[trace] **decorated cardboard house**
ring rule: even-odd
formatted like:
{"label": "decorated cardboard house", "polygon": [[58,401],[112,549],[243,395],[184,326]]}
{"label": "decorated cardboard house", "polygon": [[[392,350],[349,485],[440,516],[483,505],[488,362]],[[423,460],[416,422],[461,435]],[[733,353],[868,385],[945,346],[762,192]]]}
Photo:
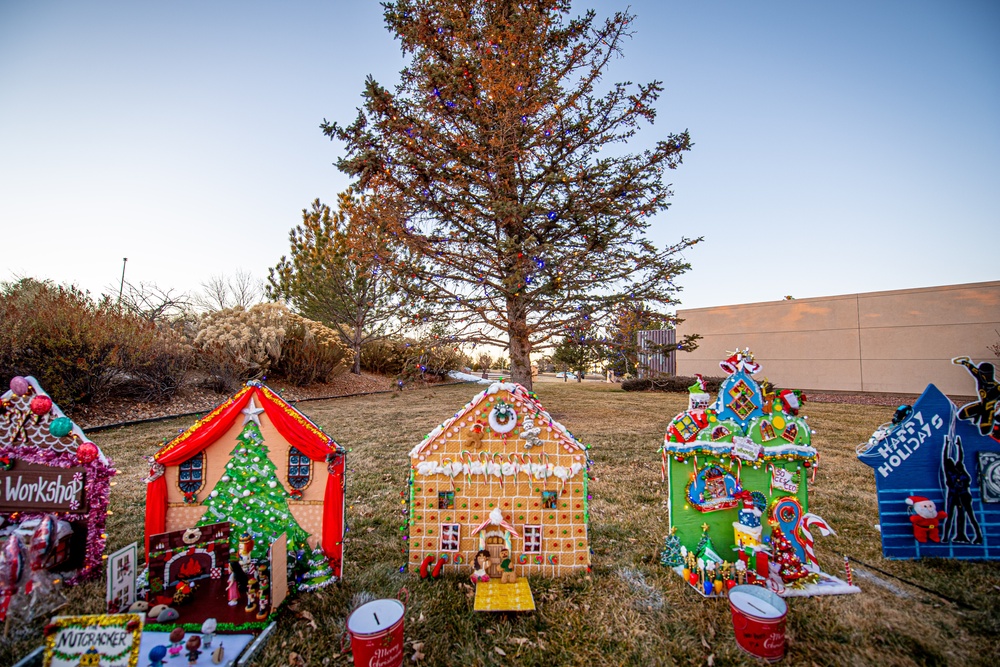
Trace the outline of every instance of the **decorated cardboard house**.
{"label": "decorated cardboard house", "polygon": [[99,575],[102,570],[106,536],[104,531],[110,488],[110,480],[116,473],[111,460],[63,413],[33,377],[18,377],[10,380],[10,389],[0,397],[0,539],[6,541],[13,532],[19,534],[26,547],[41,530],[49,534],[43,566],[48,571],[63,573],[62,580],[70,584]]}
{"label": "decorated cardboard house", "polygon": [[992,560],[1000,559],[1000,419],[997,412],[1000,389],[991,362],[974,363],[967,357],[958,357],[952,362],[964,368],[976,382],[976,398],[959,408],[933,384],[929,385],[914,404],[899,406],[891,422],[880,427],[858,451],[859,460],[874,468],[883,554],[886,558],[907,559],[927,557]]}
{"label": "decorated cardboard house", "polygon": [[469,571],[476,553],[486,549],[490,554],[489,576],[499,580],[503,549],[508,551],[518,576],[530,574],[560,575],[589,567],[588,516],[588,450],[546,412],[534,393],[515,383],[494,383],[476,396],[458,412],[432,431],[410,453],[408,542],[410,570]]}
{"label": "decorated cardboard house", "polygon": [[[290,590],[316,588],[341,577],[345,526],[345,450],[315,424],[263,384],[253,381],[152,455],[148,479],[145,527],[147,557],[152,536],[229,523],[230,559],[244,564],[238,575],[252,577],[257,564],[269,563],[276,545],[288,552]],[[228,564],[216,564],[225,579]]]}
{"label": "decorated cardboard house", "polygon": [[818,453],[811,443],[813,431],[800,411],[804,396],[795,390],[765,391],[753,377],[760,367],[745,348],[719,364],[728,375],[713,404],[701,381],[690,388],[689,407],[670,422],[661,450],[663,479],[667,484],[670,530],[660,562],[674,568],[704,595],[721,595],[724,587],[746,582],[767,585],[784,596],[857,591],[831,576],[821,573],[813,548],[813,531],[825,535],[833,532],[820,517],[809,513],[808,487],[818,464]]}

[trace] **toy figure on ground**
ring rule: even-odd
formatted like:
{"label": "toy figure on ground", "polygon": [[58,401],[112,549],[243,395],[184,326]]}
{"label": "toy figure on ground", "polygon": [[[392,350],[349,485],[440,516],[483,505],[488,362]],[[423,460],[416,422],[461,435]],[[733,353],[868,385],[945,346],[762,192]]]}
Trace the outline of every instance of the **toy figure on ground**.
{"label": "toy figure on ground", "polygon": [[480,550],[475,555],[473,561],[473,572],[470,578],[473,584],[482,582],[484,583],[490,581],[488,570],[491,564],[489,551],[485,550]]}
{"label": "toy figure on ground", "polygon": [[959,419],[970,421],[978,425],[980,434],[984,436],[991,436],[995,439],[1000,440],[1000,423],[997,419],[997,404],[1000,399],[1000,386],[995,377],[995,366],[987,361],[975,366],[968,357],[958,357],[953,359],[952,363],[965,366],[971,375],[976,379],[979,401],[965,405],[958,414]]}
{"label": "toy figure on ground", "polygon": [[182,627],[176,627],[169,633],[169,640],[171,643],[168,652],[170,657],[174,657],[180,654],[183,648],[183,640],[186,633]]}
{"label": "toy figure on ground", "polygon": [[504,548],[501,552],[502,561],[499,566],[501,571],[501,583],[513,583],[517,580],[514,570],[513,564],[508,550]]}
{"label": "toy figure on ground", "polygon": [[167,647],[159,644],[151,649],[148,655],[149,663],[149,667],[163,667],[167,654]]}
{"label": "toy figure on ground", "polygon": [[217,620],[213,618],[209,618],[202,624],[201,631],[205,648],[210,648],[215,635],[217,626]]}
{"label": "toy figure on ground", "polygon": [[201,647],[201,639],[198,635],[194,635],[187,640],[185,647],[187,653],[187,657],[189,665],[195,665],[201,653],[200,649]]}
{"label": "toy figure on ground", "polygon": [[229,606],[236,606],[239,601],[239,588],[235,573],[235,569],[236,565],[233,563],[229,563],[229,575],[227,585],[227,597]]}
{"label": "toy figure on ground", "polygon": [[914,536],[918,542],[925,543],[929,540],[933,542],[940,542],[939,524],[948,514],[943,511],[938,511],[934,502],[922,496],[909,496],[905,501],[908,506],[909,519],[913,525]]}

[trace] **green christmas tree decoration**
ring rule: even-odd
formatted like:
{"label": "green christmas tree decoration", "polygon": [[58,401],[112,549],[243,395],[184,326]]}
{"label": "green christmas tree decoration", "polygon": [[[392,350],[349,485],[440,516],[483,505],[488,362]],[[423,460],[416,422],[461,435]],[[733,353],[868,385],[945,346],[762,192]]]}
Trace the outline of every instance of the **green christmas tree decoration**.
{"label": "green christmas tree decoration", "polygon": [[306,540],[309,535],[299,525],[290,511],[288,504],[289,495],[280,482],[259,427],[251,420],[244,425],[223,475],[203,503],[208,509],[198,525],[202,526],[224,521],[231,523],[231,553],[237,554],[239,537],[245,533],[254,537],[254,546],[251,556],[254,560],[266,560],[269,547],[283,533],[287,533],[290,552],[308,548]]}
{"label": "green christmas tree decoration", "polygon": [[723,560],[716,551],[708,533],[709,527],[707,523],[702,525],[703,534],[694,551],[696,557],[707,562],[711,561],[717,563],[723,562]]}
{"label": "green christmas tree decoration", "polygon": [[664,547],[660,555],[660,562],[663,566],[672,568],[683,565],[683,558],[680,552],[681,546],[679,538],[676,535],[676,527],[672,527],[669,534],[665,539]]}
{"label": "green christmas tree decoration", "polygon": [[298,587],[298,591],[311,591],[320,589],[337,581],[336,577],[333,575],[333,571],[325,554],[321,549],[317,547],[310,552],[307,561],[307,570],[301,583]]}

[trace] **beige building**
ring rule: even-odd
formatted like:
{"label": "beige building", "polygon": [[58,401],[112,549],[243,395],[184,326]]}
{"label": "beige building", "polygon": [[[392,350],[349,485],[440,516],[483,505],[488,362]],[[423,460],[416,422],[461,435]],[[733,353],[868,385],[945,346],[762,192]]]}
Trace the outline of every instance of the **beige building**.
{"label": "beige building", "polygon": [[676,315],[684,320],[678,328],[678,338],[694,332],[702,335],[697,351],[677,354],[677,375],[722,375],[718,362],[737,348],[748,347],[767,371],[767,378],[779,386],[815,390],[857,391],[919,394],[931,382],[950,395],[971,395],[976,387],[965,368],[951,364],[951,358],[967,354],[974,362],[995,359],[988,346],[1000,342],[1000,281],[989,282],[680,310]]}

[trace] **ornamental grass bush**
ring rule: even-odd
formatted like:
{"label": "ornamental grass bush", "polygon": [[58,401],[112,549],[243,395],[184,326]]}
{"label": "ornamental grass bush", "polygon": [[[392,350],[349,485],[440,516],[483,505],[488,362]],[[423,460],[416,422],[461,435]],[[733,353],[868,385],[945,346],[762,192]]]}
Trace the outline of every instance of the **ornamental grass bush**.
{"label": "ornamental grass bush", "polygon": [[98,401],[113,396],[134,396],[146,398],[167,398],[177,390],[190,362],[190,351],[175,333],[124,311],[106,297],[96,301],[87,293],[73,286],[57,286],[50,282],[27,278],[0,286],[0,376],[6,379],[18,375],[34,375],[57,403],[65,407]]}
{"label": "ornamental grass bush", "polygon": [[219,392],[233,392],[247,380],[264,378],[268,374],[277,375],[299,386],[318,381],[326,381],[344,370],[349,351],[333,330],[321,324],[290,312],[286,306],[276,303],[263,303],[247,309],[239,306],[213,312],[201,317],[194,340],[199,365],[206,375],[206,385]]}

